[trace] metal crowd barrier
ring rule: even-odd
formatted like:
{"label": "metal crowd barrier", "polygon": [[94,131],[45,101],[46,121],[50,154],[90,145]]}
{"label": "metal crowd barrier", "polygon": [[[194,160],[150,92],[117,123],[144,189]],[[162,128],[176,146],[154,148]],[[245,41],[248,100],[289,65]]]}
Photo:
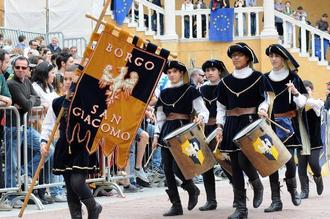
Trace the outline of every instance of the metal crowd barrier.
{"label": "metal crowd barrier", "polygon": [[11,39],[14,47],[18,42],[18,37],[21,35],[25,35],[26,37],[27,42],[33,39],[38,36],[42,36],[45,37],[47,36],[43,33],[39,33],[26,31],[17,30],[17,29],[4,28],[0,28],[0,32],[4,37],[4,39]]}
{"label": "metal crowd barrier", "polygon": [[69,47],[76,46],[77,48],[78,56],[81,57],[82,57],[84,52],[87,45],[86,39],[82,37],[78,38],[68,38],[64,39],[64,47],[71,48]]}
{"label": "metal crowd barrier", "polygon": [[57,37],[59,41],[59,47],[62,48],[64,47],[64,34],[61,32],[50,32],[46,34],[46,38],[45,38],[47,46],[50,42],[51,44],[51,40],[53,37]]}
{"label": "metal crowd barrier", "polygon": [[[7,128],[5,128],[4,145],[10,145],[12,151],[15,138],[19,143],[16,145],[17,149],[17,166],[15,170],[17,171],[15,175],[10,174],[15,171],[11,170],[9,173],[5,173],[4,180],[11,176],[13,180],[17,180],[15,186],[0,188],[0,192],[3,193],[2,197],[0,201],[10,200],[13,207],[18,200],[23,200],[28,191],[29,181],[33,177],[40,159],[40,136],[32,139],[31,135],[35,135],[38,136],[41,131],[41,126],[45,113],[44,107],[35,107],[28,113],[24,114],[23,120],[23,124],[21,127],[19,113],[16,107],[10,106],[12,107],[0,107],[0,111],[6,111]],[[125,197],[121,187],[117,184],[124,184],[129,183],[129,178],[133,176],[134,172],[130,172],[129,167],[125,169],[127,174],[122,174],[124,170],[119,170],[115,164],[116,157],[114,152],[110,157],[105,157],[100,149],[97,153],[99,158],[99,173],[94,174],[90,174],[89,178],[87,181],[90,185],[94,185],[94,195],[96,196],[103,190],[112,190],[117,192],[118,196]],[[35,187],[35,189],[45,189],[50,190],[54,187],[62,187],[64,184],[64,180],[54,178],[51,169],[52,165],[51,164],[52,160],[48,159],[39,177],[38,183]],[[30,198],[36,205],[39,210],[44,209],[44,207],[40,200],[32,193],[31,198]],[[146,149],[144,161],[144,165],[146,163],[148,158],[151,154],[151,143]],[[16,127],[17,131],[17,136],[5,137],[9,134],[7,132]],[[12,116],[16,116],[17,121],[15,126],[8,121]],[[10,159],[6,154],[7,151],[5,150],[5,160]],[[148,166],[152,167],[152,161],[150,161]],[[22,145],[21,147],[17,147],[17,145]]]}

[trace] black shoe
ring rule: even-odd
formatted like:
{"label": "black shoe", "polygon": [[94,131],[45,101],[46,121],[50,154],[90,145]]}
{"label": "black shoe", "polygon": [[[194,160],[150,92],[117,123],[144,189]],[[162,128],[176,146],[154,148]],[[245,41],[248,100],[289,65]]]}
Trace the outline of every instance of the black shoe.
{"label": "black shoe", "polygon": [[278,182],[274,182],[276,183],[271,182],[270,184],[271,190],[271,196],[272,202],[270,206],[268,208],[264,209],[264,212],[267,213],[278,211],[282,211],[283,205],[281,201],[280,194],[280,183]]}
{"label": "black shoe", "polygon": [[182,188],[187,191],[189,195],[188,206],[188,210],[191,210],[197,205],[198,201],[198,196],[200,195],[200,191],[199,188],[193,183],[191,182],[186,185],[183,185],[182,183]]}
{"label": "black shoe", "polygon": [[246,191],[245,189],[243,190],[237,190],[235,191],[237,196],[237,207],[235,211],[232,215],[228,216],[228,219],[247,219],[248,215],[248,211],[246,207]]}
{"label": "black shoe", "polygon": [[261,204],[263,200],[263,186],[259,178],[253,181],[250,181],[251,184],[253,188],[254,193],[253,202],[253,206],[254,208],[258,208]]}
{"label": "black shoe", "polygon": [[88,219],[98,219],[100,214],[102,210],[102,206],[98,203],[95,201],[94,197],[92,197],[87,199],[81,200],[83,202],[87,209],[88,213]]}
{"label": "black shoe", "polygon": [[199,208],[200,211],[204,211],[215,210],[217,207],[217,203],[214,199],[213,201],[207,201],[204,205]]}
{"label": "black shoe", "polygon": [[68,200],[68,204],[71,217],[71,219],[82,219],[82,211],[81,206],[82,206],[79,200],[76,202],[75,202]]}
{"label": "black shoe", "polygon": [[300,196],[297,191],[297,187],[296,178],[294,177],[295,178],[290,178],[285,180],[287,185],[287,189],[291,196],[292,203],[296,206],[299,206],[301,204],[301,200]]}
{"label": "black shoe", "polygon": [[308,176],[301,176],[299,175],[300,182],[301,186],[301,190],[300,197],[302,199],[307,199],[309,195],[309,181]]}
{"label": "black shoe", "polygon": [[147,182],[143,180],[138,177],[136,177],[136,184],[137,184],[143,187],[151,187],[151,183],[149,182]]}
{"label": "black shoe", "polygon": [[39,199],[43,205],[53,204],[55,202],[53,198],[50,196],[47,197],[43,194],[38,193],[40,194],[36,195],[37,199],[38,197]]}
{"label": "black shoe", "polygon": [[322,176],[317,177],[315,176],[313,177],[316,184],[317,192],[318,195],[321,195],[323,191],[323,181]]}
{"label": "black shoe", "polygon": [[166,190],[167,193],[172,204],[172,205],[169,211],[163,214],[163,216],[172,216],[183,215],[183,211],[181,203],[180,198],[177,192],[169,191],[171,190]]}

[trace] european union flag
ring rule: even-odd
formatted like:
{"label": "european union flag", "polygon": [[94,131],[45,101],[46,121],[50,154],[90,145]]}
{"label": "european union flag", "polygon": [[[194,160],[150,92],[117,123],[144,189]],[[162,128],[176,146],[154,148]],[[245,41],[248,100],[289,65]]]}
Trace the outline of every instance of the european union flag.
{"label": "european union flag", "polygon": [[128,14],[129,11],[131,7],[133,0],[114,0],[114,9],[113,11],[114,15],[114,19],[115,19],[117,24],[120,25],[122,25],[124,21],[124,20]]}
{"label": "european union flag", "polygon": [[222,8],[224,9],[219,9],[212,11],[211,10],[210,19],[210,23],[209,40],[212,41],[216,41],[229,42],[233,41],[233,37],[234,17],[234,9],[232,8]]}

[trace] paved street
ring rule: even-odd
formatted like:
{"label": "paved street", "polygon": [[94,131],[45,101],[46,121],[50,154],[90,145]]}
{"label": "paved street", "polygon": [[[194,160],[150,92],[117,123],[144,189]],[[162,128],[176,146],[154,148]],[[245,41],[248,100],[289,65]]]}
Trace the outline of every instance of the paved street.
{"label": "paved street", "polygon": [[[146,189],[142,192],[131,194],[127,194],[127,198],[120,198],[115,196],[98,198],[97,200],[103,205],[103,210],[100,219],[147,219],[164,218],[161,214],[171,206],[163,188],[153,188],[151,189]],[[301,206],[297,207],[293,206],[289,194],[286,190],[285,186],[282,187],[282,199],[284,204],[284,208],[282,212],[267,214],[263,213],[263,209],[267,207],[270,203],[270,192],[268,179],[264,177],[263,182],[265,187],[264,200],[261,206],[257,209],[253,209],[252,204],[252,190],[248,187],[248,198],[249,218],[254,219],[275,219],[286,218],[293,219],[297,218],[301,219],[330,218],[330,210],[329,206],[330,194],[330,190],[326,185],[330,185],[330,177],[324,178],[325,189],[323,195],[319,197],[316,193],[315,184],[311,181],[310,186],[311,190],[309,199],[302,202]],[[191,218],[206,219],[211,218],[224,219],[233,212],[232,203],[232,189],[227,180],[217,182],[217,191],[218,207],[216,211],[200,212],[197,207],[204,204],[205,198],[205,194],[202,183],[200,184],[201,194],[198,206],[191,211],[186,210],[188,199],[187,193],[180,188],[181,197],[184,208],[184,215],[177,217],[181,219],[193,219]],[[44,211],[37,210],[35,206],[29,205],[23,218],[30,219],[65,219],[70,218],[68,209],[66,203],[47,205]],[[14,210],[9,212],[0,212],[0,218],[17,218],[18,210]],[[87,213],[85,209],[85,213],[84,218],[87,218]]]}

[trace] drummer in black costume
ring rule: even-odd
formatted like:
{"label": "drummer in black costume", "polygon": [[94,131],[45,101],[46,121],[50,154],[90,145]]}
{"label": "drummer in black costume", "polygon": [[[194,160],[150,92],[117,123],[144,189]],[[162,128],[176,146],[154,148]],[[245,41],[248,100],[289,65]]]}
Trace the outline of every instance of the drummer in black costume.
{"label": "drummer in black costume", "polygon": [[[301,148],[303,140],[309,143],[308,136],[300,135],[298,120],[298,109],[305,107],[307,92],[302,82],[296,71],[299,65],[289,52],[283,47],[283,46],[276,44],[272,44],[266,50],[266,54],[269,58],[273,68],[271,72],[265,74],[269,81],[274,91],[275,96],[273,106],[273,112],[276,122],[282,126],[290,130],[290,134],[275,126],[275,132],[285,145],[292,155],[292,157],[286,164],[286,173],[285,173],[287,189],[291,196],[292,202],[295,206],[300,205],[301,201],[300,197],[297,191],[296,172],[296,165],[294,159],[294,154],[295,148]],[[272,202],[270,206],[263,211],[267,212],[282,211],[282,203],[280,197],[280,190],[279,175],[277,171],[269,177],[270,181]],[[305,123],[301,121],[303,128]],[[307,132],[306,128],[304,132]]]}
{"label": "drummer in black costume", "polygon": [[[209,120],[205,127],[205,136],[209,135],[217,128],[216,121],[216,114],[217,88],[218,84],[222,78],[228,75],[228,71],[222,61],[212,59],[206,61],[202,66],[202,68],[205,73],[206,77],[208,81],[199,89],[204,100],[206,106],[210,113]],[[214,169],[212,168],[203,174],[203,180],[207,198],[207,202],[203,206],[198,209],[202,211],[213,210],[217,208],[216,194],[215,189],[215,184]],[[230,180],[231,182],[231,175],[224,171]]]}
{"label": "drummer in black costume", "polygon": [[[189,79],[186,67],[181,63],[177,61],[169,61],[164,70],[170,81],[170,86],[162,91],[156,105],[156,114],[157,122],[153,144],[154,148],[156,144],[165,145],[163,139],[168,134],[190,122],[193,110],[197,111],[197,116],[193,122],[200,123],[207,123],[209,117],[209,113],[198,90],[189,85]],[[175,179],[175,175],[179,177],[182,181],[182,188],[188,192],[189,197],[188,206],[188,210],[192,210],[196,206],[200,192],[197,186],[193,182],[192,180],[186,180],[177,165],[169,149],[162,146],[162,161],[164,165],[164,170],[168,188],[166,191],[172,204],[172,208],[162,216],[169,216],[182,215],[183,211]]]}
{"label": "drummer in black costume", "polygon": [[323,146],[321,135],[321,109],[324,105],[323,101],[319,99],[314,99],[312,96],[313,90],[314,90],[312,82],[307,80],[302,82],[309,94],[306,104],[305,109],[306,110],[308,123],[310,140],[311,144],[311,155],[302,155],[298,151],[298,172],[301,185],[301,192],[300,196],[302,200],[309,197],[309,179],[307,175],[307,165],[309,164],[313,173],[313,177],[316,185],[318,195],[321,195],[323,191],[323,182],[321,174],[321,167],[319,161],[320,153]]}
{"label": "drummer in black costume", "polygon": [[267,100],[268,100],[266,91],[271,88],[267,86],[267,81],[263,74],[252,69],[253,64],[258,62],[257,58],[251,48],[244,43],[238,43],[229,47],[227,54],[232,60],[235,69],[232,74],[222,79],[218,86],[217,116],[216,121],[218,126],[217,131],[217,139],[221,144],[221,152],[229,153],[231,161],[233,175],[234,199],[238,204],[234,213],[227,218],[230,219],[242,219],[247,218],[248,212],[246,205],[246,192],[243,171],[249,178],[254,190],[253,207],[258,208],[262,202],[263,196],[263,186],[259,178],[257,171],[246,157],[232,141],[236,134],[251,123],[259,118],[258,113],[263,116],[267,114],[268,106]]}

